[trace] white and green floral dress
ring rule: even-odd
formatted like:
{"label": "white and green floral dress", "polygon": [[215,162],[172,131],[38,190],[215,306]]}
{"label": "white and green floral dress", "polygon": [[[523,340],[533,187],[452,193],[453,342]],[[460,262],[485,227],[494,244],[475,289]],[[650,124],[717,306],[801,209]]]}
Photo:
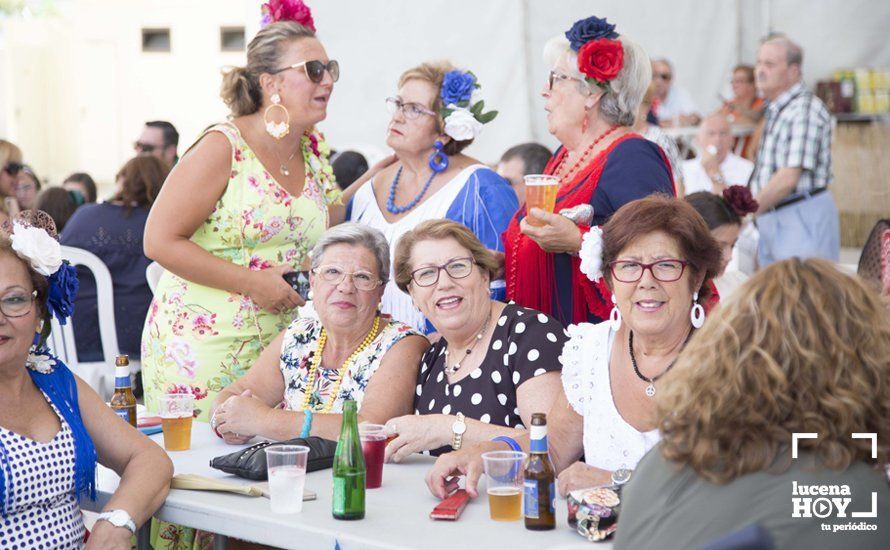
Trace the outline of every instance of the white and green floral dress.
{"label": "white and green floral dress", "polygon": [[[209,393],[206,403],[211,403],[217,392],[242,376],[256,360],[264,347],[292,321],[292,313],[276,314],[262,309],[247,296],[197,284],[166,271],[159,282],[149,310],[142,337],[142,371],[147,410],[156,411],[156,399],[173,383],[194,385]],[[286,264],[298,269],[315,243],[328,226],[328,206],[338,201],[341,193],[334,180],[327,157],[329,152],[322,135],[314,129],[302,138],[302,146],[307,175],[302,193],[296,197],[287,192],[263,166],[233,124],[226,123],[212,126],[205,132],[221,132],[232,145],[232,168],[228,185],[208,218],[193,235],[191,240],[215,256],[255,271]],[[208,410],[199,403],[199,419],[206,420]]]}

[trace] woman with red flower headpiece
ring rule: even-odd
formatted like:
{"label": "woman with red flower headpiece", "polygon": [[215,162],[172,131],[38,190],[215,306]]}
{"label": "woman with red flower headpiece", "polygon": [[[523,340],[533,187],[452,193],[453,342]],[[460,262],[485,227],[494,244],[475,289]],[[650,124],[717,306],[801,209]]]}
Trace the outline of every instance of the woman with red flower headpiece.
{"label": "woman with red flower headpiece", "polygon": [[[654,193],[676,194],[669,163],[660,147],[631,131],[642,98],[652,77],[649,58],[639,45],[615,32],[615,26],[602,19],[591,17],[575,23],[565,36],[552,39],[545,48],[545,59],[552,67],[548,82],[542,91],[546,104],[548,130],[563,144],[545,168],[545,173],[558,176],[560,185],[553,214],[534,208],[528,213],[525,206],[520,208],[504,235],[507,297],[521,305],[553,315],[565,325],[583,322],[599,322],[608,317],[612,304],[603,282],[593,283],[580,272],[577,254],[581,247],[582,237],[591,227],[601,225],[624,204]],[[528,216],[536,217],[541,225],[529,224]]]}

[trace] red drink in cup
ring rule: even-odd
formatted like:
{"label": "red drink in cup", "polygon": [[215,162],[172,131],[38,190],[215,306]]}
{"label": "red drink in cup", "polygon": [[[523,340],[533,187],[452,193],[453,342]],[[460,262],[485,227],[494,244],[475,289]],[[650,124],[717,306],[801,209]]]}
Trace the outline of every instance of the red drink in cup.
{"label": "red drink in cup", "polygon": [[384,426],[376,424],[363,424],[359,426],[359,431],[366,469],[366,489],[380,488],[382,484],[382,477],[387,437]]}

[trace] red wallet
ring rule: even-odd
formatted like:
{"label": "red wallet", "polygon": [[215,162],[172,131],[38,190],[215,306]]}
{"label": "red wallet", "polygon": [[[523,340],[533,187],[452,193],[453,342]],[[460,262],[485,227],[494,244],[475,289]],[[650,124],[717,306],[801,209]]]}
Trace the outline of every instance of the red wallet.
{"label": "red wallet", "polygon": [[468,501],[470,497],[466,490],[459,489],[436,506],[430,514],[430,519],[443,520],[457,520]]}

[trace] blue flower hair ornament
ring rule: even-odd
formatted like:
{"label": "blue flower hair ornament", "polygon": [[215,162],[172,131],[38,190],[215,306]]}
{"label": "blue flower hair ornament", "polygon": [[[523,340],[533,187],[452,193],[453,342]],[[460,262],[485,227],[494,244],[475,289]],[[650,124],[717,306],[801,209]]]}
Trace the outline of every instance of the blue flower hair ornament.
{"label": "blue flower hair ornament", "polygon": [[497,111],[484,112],[484,100],[472,103],[472,95],[475,90],[481,88],[475,75],[470,71],[453,70],[444,75],[440,96],[443,104],[440,113],[445,123],[444,133],[457,141],[473,139],[480,133],[483,125],[492,121],[498,115]]}
{"label": "blue flower hair ornament", "polygon": [[70,264],[67,260],[63,260],[62,264],[58,270],[48,278],[49,286],[47,301],[47,308],[51,316],[55,316],[61,325],[65,325],[68,318],[72,316],[74,311],[74,300],[79,288],[79,283],[76,268]]}
{"label": "blue flower hair ornament", "polygon": [[585,43],[594,40],[603,38],[610,39],[615,39],[620,36],[615,30],[616,25],[610,23],[604,18],[599,18],[594,15],[585,19],[576,21],[569,30],[565,32],[565,36],[569,40],[571,49],[577,53]]}

